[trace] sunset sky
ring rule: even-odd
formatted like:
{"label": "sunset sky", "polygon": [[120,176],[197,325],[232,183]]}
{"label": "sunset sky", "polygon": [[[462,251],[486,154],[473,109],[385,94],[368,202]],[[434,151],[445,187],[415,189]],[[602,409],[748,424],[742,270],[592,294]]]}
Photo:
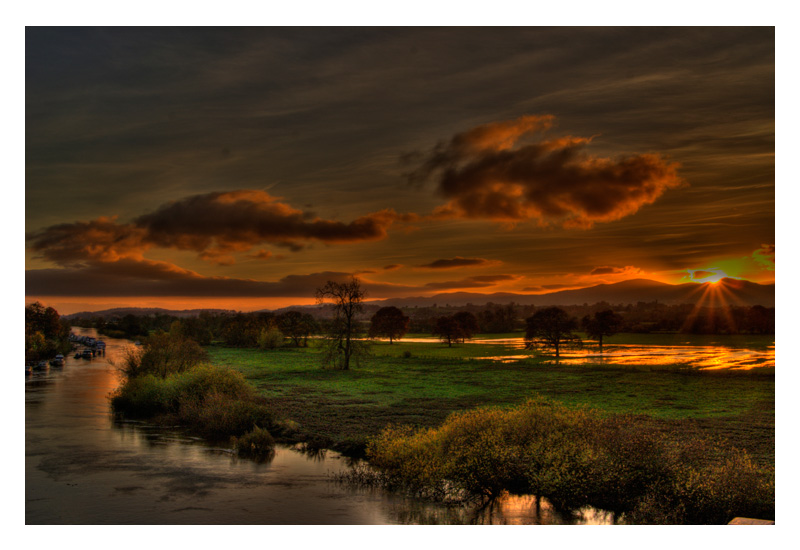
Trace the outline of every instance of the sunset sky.
{"label": "sunset sky", "polygon": [[313,302],[314,290],[328,281],[359,276],[373,299],[457,291],[539,293],[639,278],[672,283],[709,280],[722,274],[762,283],[775,282],[775,37],[773,28],[557,28],[32,28],[25,32],[25,186],[26,300],[40,299],[63,313],[128,305],[141,307],[258,309]]}

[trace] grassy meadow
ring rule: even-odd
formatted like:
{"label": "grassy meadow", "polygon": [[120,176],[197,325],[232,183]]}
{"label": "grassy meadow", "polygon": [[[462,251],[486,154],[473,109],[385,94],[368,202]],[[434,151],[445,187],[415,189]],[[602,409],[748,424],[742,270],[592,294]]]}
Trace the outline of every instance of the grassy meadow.
{"label": "grassy meadow", "polygon": [[[371,348],[371,356],[349,371],[322,370],[314,342],[307,348],[282,348],[275,350],[240,349],[208,346],[211,364],[232,367],[243,374],[269,402],[276,416],[290,420],[300,436],[317,444],[355,453],[389,424],[407,424],[417,427],[439,427],[451,413],[483,406],[512,407],[538,395],[570,407],[586,407],[604,412],[643,415],[656,426],[725,438],[764,465],[774,464],[774,370],[696,372],[682,365],[634,366],[553,364],[549,357],[536,356],[513,362],[499,362],[487,358],[511,355],[531,355],[508,344],[476,342],[449,346],[436,342],[375,342]],[[695,345],[747,345],[767,348],[774,338],[668,335],[620,335],[607,340],[607,344],[666,345],[685,342]],[[519,334],[483,336],[490,339],[519,336]]]}

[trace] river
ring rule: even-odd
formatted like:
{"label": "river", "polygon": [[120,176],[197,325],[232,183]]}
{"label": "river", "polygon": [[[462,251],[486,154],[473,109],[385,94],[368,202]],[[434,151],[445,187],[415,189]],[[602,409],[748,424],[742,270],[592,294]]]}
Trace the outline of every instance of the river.
{"label": "river", "polygon": [[[273,459],[265,464],[238,458],[227,448],[220,448],[177,431],[149,426],[143,423],[117,422],[110,413],[107,397],[121,382],[115,369],[109,362],[130,341],[107,338],[107,356],[81,360],[68,356],[65,366],[25,375],[25,524],[312,524],[316,525],[419,524],[585,524],[610,523],[610,515],[587,508],[573,517],[562,517],[543,500],[537,504],[533,497],[509,497],[484,510],[453,508],[424,503],[376,490],[358,489],[330,481],[329,474],[349,469],[348,459],[330,451],[314,459],[287,447],[279,447]],[[96,335],[92,329],[72,329],[79,334]]]}

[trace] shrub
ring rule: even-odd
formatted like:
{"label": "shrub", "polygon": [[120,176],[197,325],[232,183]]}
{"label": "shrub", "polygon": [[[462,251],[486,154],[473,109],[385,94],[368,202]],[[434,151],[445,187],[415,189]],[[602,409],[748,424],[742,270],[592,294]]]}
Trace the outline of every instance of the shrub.
{"label": "shrub", "polygon": [[195,433],[213,439],[226,439],[232,436],[239,436],[257,427],[270,428],[275,424],[271,410],[239,371],[205,365],[163,378],[152,375],[146,375],[129,379],[111,395],[111,404],[114,410],[132,417],[145,418],[162,418],[181,423]]}
{"label": "shrub", "polygon": [[265,429],[257,427],[238,438],[234,437],[234,447],[237,451],[239,455],[257,458],[270,456],[274,454],[274,440],[270,433]]}
{"label": "shrub", "polygon": [[604,416],[586,409],[572,409],[543,401],[532,400],[512,409],[479,409],[451,415],[440,428],[415,431],[408,427],[390,427],[368,443],[367,455],[372,465],[379,470],[386,485],[438,500],[474,498],[493,499],[506,491],[517,494],[533,494],[548,498],[556,507],[568,510],[590,505],[610,511],[636,523],[726,523],[738,515],[771,519],[774,515],[774,470],[760,470],[745,453],[693,434],[677,437],[653,429],[644,418],[627,415]]}
{"label": "shrub", "polygon": [[284,343],[284,334],[274,325],[262,330],[258,338],[257,344],[260,349],[267,350],[277,349]]}
{"label": "shrub", "polygon": [[129,379],[111,395],[111,405],[114,410],[135,418],[147,418],[171,412],[172,405],[175,400],[174,386],[163,379],[150,375],[146,375],[141,377]]}
{"label": "shrub", "polygon": [[239,436],[257,427],[273,425],[273,418],[270,409],[262,403],[237,399],[227,395],[214,392],[199,399],[184,395],[180,400],[178,411],[178,419],[180,423],[188,427],[194,432],[204,437],[217,440],[226,439],[232,436]]}
{"label": "shrub", "polygon": [[241,372],[231,369],[208,365],[202,365],[174,377],[177,393],[184,399],[200,399],[211,394],[218,394],[241,400],[255,400],[257,395],[255,390],[247,381]]}

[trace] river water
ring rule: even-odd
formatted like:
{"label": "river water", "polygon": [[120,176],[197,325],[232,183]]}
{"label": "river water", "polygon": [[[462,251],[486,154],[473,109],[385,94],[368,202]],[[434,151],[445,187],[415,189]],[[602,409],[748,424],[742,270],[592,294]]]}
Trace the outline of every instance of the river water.
{"label": "river water", "polygon": [[[329,475],[349,468],[348,460],[331,451],[314,459],[287,447],[278,448],[272,461],[260,463],[238,458],[231,451],[167,429],[151,427],[143,423],[117,423],[110,414],[107,396],[120,382],[115,368],[107,361],[131,342],[107,338],[107,356],[87,360],[68,357],[65,366],[25,375],[25,524],[311,524],[318,525],[349,524],[582,524],[610,523],[610,515],[588,508],[571,517],[560,516],[543,498],[539,503],[533,497],[509,497],[482,511],[438,506],[374,490],[356,489],[331,481]],[[73,332],[95,336],[93,329],[77,329]]]}

